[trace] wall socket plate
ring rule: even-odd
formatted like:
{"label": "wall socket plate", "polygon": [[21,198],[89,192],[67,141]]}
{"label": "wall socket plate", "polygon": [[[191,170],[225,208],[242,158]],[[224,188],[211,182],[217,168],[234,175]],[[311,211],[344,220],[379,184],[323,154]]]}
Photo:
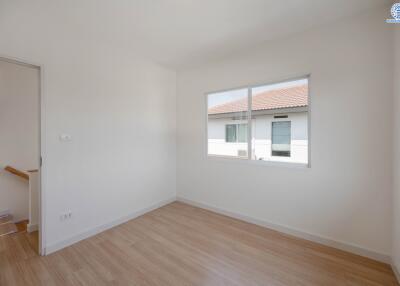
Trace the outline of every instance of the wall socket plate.
{"label": "wall socket plate", "polygon": [[72,217],[72,212],[71,211],[64,213],[60,214],[60,221],[70,220]]}

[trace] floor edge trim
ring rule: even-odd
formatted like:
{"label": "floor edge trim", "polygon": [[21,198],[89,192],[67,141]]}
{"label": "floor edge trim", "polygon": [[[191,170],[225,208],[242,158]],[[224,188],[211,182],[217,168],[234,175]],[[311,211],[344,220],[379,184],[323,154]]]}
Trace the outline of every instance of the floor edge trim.
{"label": "floor edge trim", "polygon": [[300,238],[345,251],[358,255],[382,262],[391,265],[391,257],[387,255],[352,244],[339,241],[321,236],[309,233],[296,229],[282,225],[276,224],[268,221],[252,218],[252,217],[233,212],[214,206],[204,203],[195,201],[178,196],[176,200],[184,203],[211,211],[237,219],[264,227],[274,230]]}

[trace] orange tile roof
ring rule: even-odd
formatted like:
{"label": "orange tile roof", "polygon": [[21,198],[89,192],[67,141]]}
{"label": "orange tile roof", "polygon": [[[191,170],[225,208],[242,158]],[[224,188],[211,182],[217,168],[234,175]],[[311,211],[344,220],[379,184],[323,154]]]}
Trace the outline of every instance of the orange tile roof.
{"label": "orange tile roof", "polygon": [[[267,91],[254,95],[252,99],[252,111],[263,110],[269,110],[286,108],[303,107],[308,105],[308,85],[301,85],[280,89],[276,89]],[[208,114],[218,114],[238,112],[247,111],[247,98],[221,104],[208,109]]]}

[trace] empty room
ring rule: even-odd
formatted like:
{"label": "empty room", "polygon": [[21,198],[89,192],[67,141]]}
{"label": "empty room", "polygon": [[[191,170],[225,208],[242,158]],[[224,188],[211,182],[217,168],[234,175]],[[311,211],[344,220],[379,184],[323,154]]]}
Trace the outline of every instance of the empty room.
{"label": "empty room", "polygon": [[400,285],[400,2],[390,0],[7,0],[0,0],[0,286],[72,285],[137,285],[141,286],[254,285],[285,286]]}

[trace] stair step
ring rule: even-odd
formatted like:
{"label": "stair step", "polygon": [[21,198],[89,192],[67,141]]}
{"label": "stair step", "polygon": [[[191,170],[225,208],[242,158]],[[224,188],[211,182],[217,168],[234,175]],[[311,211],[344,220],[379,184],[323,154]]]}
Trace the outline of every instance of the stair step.
{"label": "stair step", "polygon": [[20,232],[26,232],[27,230],[27,226],[29,222],[29,220],[22,220],[24,221],[16,222],[15,224],[17,228],[17,231]]}
{"label": "stair step", "polygon": [[0,225],[0,237],[9,234],[16,233],[18,229],[14,223],[5,223]]}
{"label": "stair step", "polygon": [[0,225],[6,223],[12,222],[13,217],[11,216],[13,215],[3,215],[5,216],[0,216]]}

